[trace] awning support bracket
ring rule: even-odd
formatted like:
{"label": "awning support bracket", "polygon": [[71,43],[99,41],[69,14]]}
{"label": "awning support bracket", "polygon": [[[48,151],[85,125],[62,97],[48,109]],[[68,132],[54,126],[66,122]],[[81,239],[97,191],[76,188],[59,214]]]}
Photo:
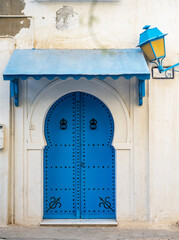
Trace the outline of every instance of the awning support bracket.
{"label": "awning support bracket", "polygon": [[17,77],[15,78],[14,79],[10,81],[10,95],[13,99],[14,97],[14,102],[15,106],[19,106],[19,80]]}
{"label": "awning support bracket", "polygon": [[[15,106],[19,106],[19,80],[17,77],[15,78],[14,79],[10,81],[10,95],[13,99],[14,97],[14,102]],[[145,97],[145,80],[143,79],[138,79],[139,93],[139,106],[142,106],[143,104],[143,97]]]}
{"label": "awning support bracket", "polygon": [[[19,80],[17,77],[15,78],[14,79],[10,81],[10,95],[13,99],[14,97],[14,102],[15,106],[19,106]],[[145,97],[145,80],[143,79],[138,79],[139,93],[139,106],[142,106],[143,104],[143,97]]]}
{"label": "awning support bracket", "polygon": [[139,83],[138,81],[139,85],[139,106],[142,106],[143,104],[143,97],[145,97],[145,80],[141,79],[138,79]]}

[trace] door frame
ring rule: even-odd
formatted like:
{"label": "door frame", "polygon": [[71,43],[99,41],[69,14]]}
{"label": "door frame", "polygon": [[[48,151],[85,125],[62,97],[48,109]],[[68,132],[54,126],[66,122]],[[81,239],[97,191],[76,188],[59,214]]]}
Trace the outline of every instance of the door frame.
{"label": "door frame", "polygon": [[[43,150],[46,145],[46,142],[44,132],[44,125],[46,116],[48,111],[55,101],[66,94],[77,91],[88,93],[97,97],[107,106],[111,113],[114,120],[114,135],[112,143],[115,149],[115,154],[118,155],[116,150],[123,149],[129,149],[131,145],[130,140],[130,122],[129,113],[124,102],[120,96],[118,92],[105,82],[95,78],[91,80],[87,80],[86,78],[82,78],[78,80],[74,80],[73,78],[68,78],[66,81],[58,79],[49,83],[40,93],[36,98],[30,110],[26,127],[28,129],[26,137],[27,141],[27,151],[40,151],[39,153],[41,156],[41,167],[40,171],[41,181],[40,189],[41,187],[41,192],[39,196],[39,201],[38,205],[42,204],[41,205],[41,210],[39,215],[41,216],[41,221],[43,218]],[[117,156],[115,156],[115,160],[116,172],[115,171],[116,181],[115,185],[116,187],[116,218],[119,219],[118,204],[119,193],[118,188],[118,167]]]}

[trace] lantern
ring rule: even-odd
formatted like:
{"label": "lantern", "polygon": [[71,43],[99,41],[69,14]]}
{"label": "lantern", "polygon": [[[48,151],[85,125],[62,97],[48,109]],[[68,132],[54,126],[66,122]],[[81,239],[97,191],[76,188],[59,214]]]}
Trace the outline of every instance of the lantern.
{"label": "lantern", "polygon": [[163,34],[157,27],[153,28],[150,28],[150,25],[147,25],[142,28],[146,30],[144,32],[140,34],[140,38],[139,43],[137,47],[140,47],[143,51],[146,56],[150,62],[156,62],[154,61],[158,62],[156,63],[160,72],[162,72],[163,68],[162,64],[162,60],[164,59],[166,55],[165,45],[165,41],[164,37],[168,34]]}

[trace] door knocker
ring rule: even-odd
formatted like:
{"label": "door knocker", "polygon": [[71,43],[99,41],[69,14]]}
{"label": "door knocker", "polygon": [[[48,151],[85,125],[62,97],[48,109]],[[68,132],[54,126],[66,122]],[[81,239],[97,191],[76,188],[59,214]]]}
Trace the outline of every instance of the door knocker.
{"label": "door knocker", "polygon": [[67,127],[67,120],[63,118],[60,122],[60,129],[65,130]]}
{"label": "door knocker", "polygon": [[97,127],[97,120],[93,118],[94,119],[92,119],[89,121],[90,125],[90,129],[95,130]]}

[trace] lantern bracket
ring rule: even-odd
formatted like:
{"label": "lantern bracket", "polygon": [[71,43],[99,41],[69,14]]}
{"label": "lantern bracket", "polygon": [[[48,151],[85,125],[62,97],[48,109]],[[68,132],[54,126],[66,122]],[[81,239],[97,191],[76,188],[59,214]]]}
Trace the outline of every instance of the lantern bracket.
{"label": "lantern bracket", "polygon": [[[179,63],[176,64],[164,69],[162,65],[162,69],[161,70],[159,69],[160,72],[162,72],[160,73],[165,72],[169,70],[174,68],[179,65]],[[175,69],[174,71],[176,71]]]}
{"label": "lantern bracket", "polygon": [[[150,61],[155,64],[156,64],[160,73],[167,72],[169,70],[174,68],[179,65],[179,63],[173,65],[167,68],[164,68],[162,63],[164,58],[164,57],[161,59],[157,59],[157,62],[154,61]],[[174,71],[176,71],[175,69]]]}
{"label": "lantern bracket", "polygon": [[160,59],[162,60],[158,59],[157,62],[153,61],[151,62],[155,64],[156,64],[157,67],[160,73],[164,73],[165,71],[165,74],[166,78],[170,78],[170,76],[171,74],[167,72],[171,70],[171,69],[175,72],[179,72],[173,68],[177,67],[175,66],[179,66],[179,63],[178,63],[166,68],[164,68],[162,62],[164,58]]}

